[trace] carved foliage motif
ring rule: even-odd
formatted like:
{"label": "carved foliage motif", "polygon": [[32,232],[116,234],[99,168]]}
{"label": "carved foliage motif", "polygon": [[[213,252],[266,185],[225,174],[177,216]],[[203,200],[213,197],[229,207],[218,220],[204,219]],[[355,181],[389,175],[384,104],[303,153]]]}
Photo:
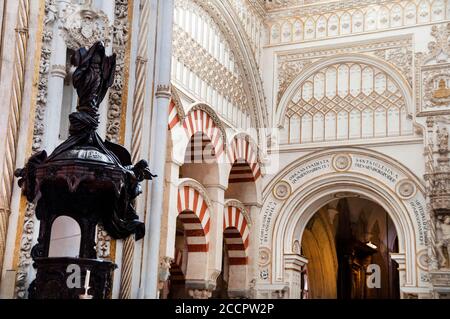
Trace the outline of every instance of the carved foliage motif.
{"label": "carved foliage motif", "polygon": [[278,71],[279,90],[278,91],[278,101],[281,97],[284,92],[285,92],[289,85],[301,72],[306,66],[312,63],[311,60],[302,60],[300,61],[288,61],[280,65]]}
{"label": "carved foliage motif", "polygon": [[405,77],[411,87],[412,87],[413,75],[412,62],[413,64],[413,53],[411,47],[395,47],[397,48],[392,48],[375,51],[374,55],[384,60],[389,62],[393,65],[398,68]]}
{"label": "carved foliage motif", "polygon": [[75,50],[81,47],[90,47],[95,43],[99,41],[105,42],[105,44],[110,43],[111,28],[109,19],[102,11],[95,9],[88,5],[80,7],[79,5],[68,5],[62,17],[62,22],[65,30],[64,34],[66,41],[68,47]]}

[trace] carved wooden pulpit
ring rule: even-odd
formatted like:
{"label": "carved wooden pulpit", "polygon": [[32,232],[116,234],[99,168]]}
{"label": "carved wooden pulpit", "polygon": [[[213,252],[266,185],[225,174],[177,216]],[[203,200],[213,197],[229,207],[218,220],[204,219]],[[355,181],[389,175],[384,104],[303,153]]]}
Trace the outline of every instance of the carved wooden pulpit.
{"label": "carved wooden pulpit", "polygon": [[[109,235],[116,239],[123,239],[134,234],[137,241],[145,235],[145,225],[139,221],[133,205],[135,199],[141,192],[141,182],[156,177],[149,172],[147,161],[143,160],[132,166],[130,153],[122,146],[102,140],[96,131],[99,123],[98,108],[114,80],[115,56],[107,57],[102,43],[96,43],[88,50],[83,48],[77,51],[72,59],[72,64],[77,67],[73,77],[73,83],[79,97],[77,111],[69,116],[70,123],[69,138],[54,150],[50,157],[43,151],[31,157],[24,168],[16,170],[16,176],[20,178],[19,185],[29,202],[36,202],[36,215],[40,222],[40,230],[37,244],[32,248],[32,256],[37,273],[29,289],[29,298],[38,299],[56,298],[77,299],[86,291],[82,286],[77,288],[69,287],[67,283],[71,273],[66,270],[71,265],[79,266],[81,277],[80,282],[84,283],[88,273],[90,289],[89,293],[95,299],[109,298],[111,290],[113,271],[118,267],[111,261],[97,259],[96,244],[97,226],[102,225]],[[62,215],[73,218],[79,225],[81,232],[81,241],[78,257],[49,257],[52,227],[55,220]]]}

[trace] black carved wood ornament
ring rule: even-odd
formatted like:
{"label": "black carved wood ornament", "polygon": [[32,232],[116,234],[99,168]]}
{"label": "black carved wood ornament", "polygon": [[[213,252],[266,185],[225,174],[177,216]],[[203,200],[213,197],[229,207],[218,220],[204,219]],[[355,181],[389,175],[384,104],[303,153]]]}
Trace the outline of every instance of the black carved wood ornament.
{"label": "black carved wood ornament", "polygon": [[[72,62],[77,68],[73,76],[73,83],[79,97],[77,111],[69,116],[70,126],[68,139],[60,145],[48,156],[46,151],[35,154],[28,161],[25,168],[16,170],[16,176],[20,178],[18,183],[29,202],[36,202],[36,215],[40,222],[38,242],[32,249],[32,255],[37,272],[36,280],[30,285],[29,298],[55,298],[59,293],[62,298],[77,298],[78,293],[67,288],[64,271],[69,263],[79,264],[85,270],[92,270],[95,283],[89,293],[96,298],[105,298],[111,286],[112,273],[116,266],[110,261],[97,260],[96,243],[97,226],[102,225],[109,235],[116,239],[124,239],[134,234],[137,241],[145,236],[145,225],[138,220],[138,216],[134,208],[134,201],[141,193],[141,182],[157,177],[150,173],[147,161],[142,160],[132,166],[130,153],[120,145],[102,140],[96,131],[99,123],[99,106],[113,82],[116,63],[115,55],[107,57],[102,43],[98,42],[89,49],[81,48],[73,55]],[[81,243],[78,258],[49,258],[49,250],[53,223],[60,216],[72,217],[79,225],[81,230]],[[55,289],[60,291],[55,294]]]}

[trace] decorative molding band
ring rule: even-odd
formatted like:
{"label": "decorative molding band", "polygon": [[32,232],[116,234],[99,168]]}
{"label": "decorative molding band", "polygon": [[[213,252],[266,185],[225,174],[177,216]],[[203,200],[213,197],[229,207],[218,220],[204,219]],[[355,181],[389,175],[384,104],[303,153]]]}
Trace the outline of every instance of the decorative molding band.
{"label": "decorative molding band", "polygon": [[64,65],[54,65],[52,66],[51,75],[55,77],[59,77],[63,79],[67,76],[66,66]]}
{"label": "decorative molding band", "polygon": [[423,0],[383,1],[360,0],[356,1],[341,1],[325,5],[299,8],[269,13],[267,23],[270,34],[269,45],[281,45],[334,38],[338,37],[397,29],[446,21],[450,18],[450,3],[446,4],[443,0],[430,1]]}

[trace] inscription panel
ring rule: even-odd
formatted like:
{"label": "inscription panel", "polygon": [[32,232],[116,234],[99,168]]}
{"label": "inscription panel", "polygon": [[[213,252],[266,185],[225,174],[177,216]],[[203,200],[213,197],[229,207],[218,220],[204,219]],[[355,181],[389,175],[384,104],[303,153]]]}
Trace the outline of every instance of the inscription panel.
{"label": "inscription panel", "polygon": [[[399,185],[406,180],[408,180],[408,176],[401,170],[384,160],[373,156],[357,153],[331,153],[306,161],[300,165],[292,169],[283,176],[282,180],[287,182],[292,188],[292,194],[295,194],[301,187],[315,179],[328,175],[341,174],[356,174],[366,179],[375,179],[393,192],[404,204],[410,217],[414,224],[417,241],[417,246],[426,246],[428,242],[428,224],[425,199],[423,194],[419,191],[411,198],[402,197],[397,195]],[[275,197],[272,189],[263,206],[262,211],[262,222],[260,232],[260,245],[264,247],[270,247],[273,233],[273,226],[285,203],[286,199],[282,200]],[[349,168],[344,171],[340,170],[333,165],[333,159],[337,156],[345,156],[349,158],[348,162]]]}

